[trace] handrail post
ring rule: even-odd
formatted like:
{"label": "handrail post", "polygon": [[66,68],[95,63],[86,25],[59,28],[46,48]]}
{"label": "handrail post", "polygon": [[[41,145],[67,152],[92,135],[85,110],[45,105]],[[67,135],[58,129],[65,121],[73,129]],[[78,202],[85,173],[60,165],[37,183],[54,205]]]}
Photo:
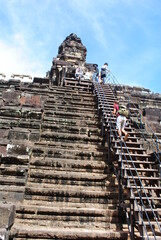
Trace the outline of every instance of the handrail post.
{"label": "handrail post", "polygon": [[122,180],[121,182],[122,178],[122,156],[119,156],[120,159],[121,157],[121,162],[119,161],[121,163],[118,163],[118,180],[119,194],[119,206],[121,209],[122,197]]}
{"label": "handrail post", "polygon": [[134,240],[134,197],[131,197],[130,200],[130,219],[131,233],[131,240]]}
{"label": "handrail post", "polygon": [[111,131],[107,131],[107,137],[108,151],[108,164],[112,163],[111,162]]}

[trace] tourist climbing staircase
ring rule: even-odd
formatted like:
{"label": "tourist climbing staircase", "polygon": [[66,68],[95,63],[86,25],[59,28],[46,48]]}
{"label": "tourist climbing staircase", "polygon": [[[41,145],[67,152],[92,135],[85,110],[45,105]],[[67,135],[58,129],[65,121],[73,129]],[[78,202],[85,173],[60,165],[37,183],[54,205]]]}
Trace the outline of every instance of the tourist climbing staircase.
{"label": "tourist climbing staircase", "polygon": [[111,164],[118,180],[119,188],[119,205],[126,213],[126,217],[131,239],[161,239],[161,191],[160,160],[156,154],[154,159],[147,153],[145,148],[142,145],[142,136],[139,131],[135,129],[129,117],[127,123],[126,130],[129,134],[128,140],[125,142],[121,142],[118,138],[116,127],[116,120],[112,113],[113,111],[113,104],[116,97],[112,91],[110,84],[102,85],[98,83],[94,83],[94,91],[98,100],[98,107],[102,116],[103,128],[104,129],[103,134],[105,140],[108,144],[108,159],[109,167]]}
{"label": "tourist climbing staircase", "polygon": [[[12,203],[16,204],[16,216],[10,232],[10,240],[35,239],[135,239],[161,239],[160,233],[161,203],[161,191],[159,170],[160,162],[156,155],[153,159],[142,144],[143,140],[141,134],[129,118],[126,129],[130,135],[127,142],[120,142],[117,137],[116,120],[112,113],[115,96],[112,91],[110,84],[102,85],[94,82],[94,95],[91,90],[93,84],[89,81],[84,81],[79,85],[75,83],[73,79],[66,79],[63,86],[57,86],[39,85],[39,81],[31,85],[17,83],[12,91],[3,89],[9,87],[7,83],[1,84],[0,96],[5,105],[0,107],[1,115],[1,134],[0,141],[1,153],[0,199],[3,204]],[[9,86],[15,84],[15,80]]]}

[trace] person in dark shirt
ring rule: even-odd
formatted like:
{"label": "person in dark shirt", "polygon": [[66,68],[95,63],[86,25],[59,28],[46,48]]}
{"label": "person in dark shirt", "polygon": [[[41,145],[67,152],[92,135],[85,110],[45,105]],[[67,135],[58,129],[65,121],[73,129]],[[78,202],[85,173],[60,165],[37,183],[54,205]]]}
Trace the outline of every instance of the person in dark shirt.
{"label": "person in dark shirt", "polygon": [[94,81],[98,82],[99,72],[98,66],[99,65],[95,64],[93,66],[93,81]]}

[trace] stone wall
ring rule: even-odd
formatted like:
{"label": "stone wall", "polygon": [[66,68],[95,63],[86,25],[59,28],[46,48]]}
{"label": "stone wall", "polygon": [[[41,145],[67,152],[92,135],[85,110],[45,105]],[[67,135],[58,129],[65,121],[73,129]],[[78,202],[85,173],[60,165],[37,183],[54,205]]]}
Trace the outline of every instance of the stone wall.
{"label": "stone wall", "polygon": [[161,94],[155,93],[153,93],[148,89],[143,88],[139,87],[132,87],[125,85],[115,85],[113,88],[115,93],[117,94],[118,98],[122,99],[126,99],[130,98],[136,107],[141,110],[142,116],[143,114],[143,119],[149,123],[153,130],[159,134],[161,131]]}

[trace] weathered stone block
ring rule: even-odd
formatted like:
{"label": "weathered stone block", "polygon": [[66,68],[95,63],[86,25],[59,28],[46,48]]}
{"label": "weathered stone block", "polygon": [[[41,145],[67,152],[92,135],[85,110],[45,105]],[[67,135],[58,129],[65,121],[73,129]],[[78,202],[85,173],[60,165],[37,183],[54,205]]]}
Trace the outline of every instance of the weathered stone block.
{"label": "weathered stone block", "polygon": [[33,81],[33,83],[45,84],[48,85],[49,83],[49,78],[37,78],[35,77]]}
{"label": "weathered stone block", "polygon": [[28,140],[28,137],[29,133],[28,132],[24,132],[14,131],[10,130],[9,132],[8,139],[11,140]]}
{"label": "weathered stone block", "polygon": [[0,129],[0,138],[2,138],[3,139],[8,137],[9,129]]}
{"label": "weathered stone block", "polygon": [[12,90],[10,89],[8,90],[3,92],[2,95],[3,98],[5,102],[5,104],[8,103],[13,103],[17,105],[19,105],[19,103],[20,93]]}
{"label": "weathered stone block", "polygon": [[[5,202],[3,201],[7,202],[11,202],[17,204],[17,202],[22,202],[24,198],[24,192],[22,191],[16,192],[12,191],[14,192],[10,192],[1,191],[0,194],[0,202]],[[18,186],[17,188],[19,188]],[[6,190],[7,191],[7,187]]]}
{"label": "weathered stone block", "polygon": [[7,147],[7,154],[12,154],[16,155],[14,154],[19,155],[28,155],[29,153],[29,149],[26,145],[20,144],[22,145],[18,144],[14,145],[15,144],[8,144]]}
{"label": "weathered stone block", "polygon": [[32,132],[29,136],[29,141],[36,142],[34,141],[39,141],[40,137],[40,133],[38,132]]}
{"label": "weathered stone block", "polygon": [[21,117],[21,113],[19,109],[14,109],[11,108],[7,109],[1,109],[0,111],[0,115],[3,116],[7,117],[11,117],[14,118],[12,117],[20,118]]}
{"label": "weathered stone block", "polygon": [[2,204],[1,202],[0,207],[0,228],[4,228],[9,229],[12,225],[14,222],[16,208],[15,205],[11,204]]}
{"label": "weathered stone block", "polygon": [[6,145],[4,144],[0,144],[0,150],[1,156],[6,156],[7,148],[7,143]]}
{"label": "weathered stone block", "polygon": [[8,240],[9,238],[8,231],[4,228],[0,228],[0,240]]}
{"label": "weathered stone block", "polygon": [[42,105],[41,96],[39,95],[35,95],[27,93],[23,93],[20,99],[20,101],[19,99],[21,105],[25,105],[35,107],[41,107]]}

